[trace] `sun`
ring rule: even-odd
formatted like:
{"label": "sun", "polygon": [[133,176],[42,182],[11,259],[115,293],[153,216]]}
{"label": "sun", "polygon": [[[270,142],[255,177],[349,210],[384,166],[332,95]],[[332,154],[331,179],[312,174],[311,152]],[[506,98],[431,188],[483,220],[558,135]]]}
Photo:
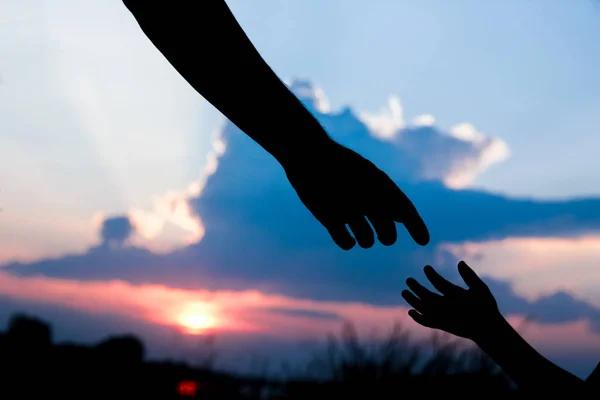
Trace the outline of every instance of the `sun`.
{"label": "sun", "polygon": [[180,316],[179,321],[181,325],[189,329],[194,330],[203,330],[214,326],[215,322],[213,317],[209,315],[205,314],[197,313],[185,313]]}
{"label": "sun", "polygon": [[196,307],[190,307],[179,314],[176,320],[179,325],[189,333],[196,334],[202,333],[217,326],[217,318],[210,311]]}

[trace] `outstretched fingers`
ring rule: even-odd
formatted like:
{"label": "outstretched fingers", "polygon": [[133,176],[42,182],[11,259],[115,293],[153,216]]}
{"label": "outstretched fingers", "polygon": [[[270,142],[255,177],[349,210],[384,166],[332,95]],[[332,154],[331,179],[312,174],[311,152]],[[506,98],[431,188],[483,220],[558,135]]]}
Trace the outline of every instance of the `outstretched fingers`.
{"label": "outstretched fingers", "polygon": [[411,291],[407,290],[403,290],[401,293],[402,296],[408,304],[420,313],[424,313],[425,312],[426,306],[423,301],[413,294]]}
{"label": "outstretched fingers", "polygon": [[397,232],[395,222],[393,219],[380,212],[372,212],[366,215],[377,235],[379,242],[385,246],[391,246],[396,242],[397,238]]}
{"label": "outstretched fingers", "polygon": [[429,290],[423,286],[417,281],[413,278],[409,278],[405,281],[410,290],[411,289],[414,294],[424,303],[426,303],[437,300],[442,297],[441,296]]}
{"label": "outstretched fingers", "polygon": [[366,218],[363,216],[355,216],[349,220],[348,224],[354,236],[360,247],[365,248],[369,248],[373,246],[375,242],[375,237],[372,229]]}
{"label": "outstretched fingers", "polygon": [[425,315],[424,315],[413,309],[408,311],[408,315],[416,322],[421,325],[428,328],[435,328],[435,326],[433,322],[430,318]]}
{"label": "outstretched fingers", "polygon": [[344,250],[350,250],[355,246],[356,242],[355,240],[349,232],[345,224],[341,223],[329,223],[324,225],[331,237],[336,244],[337,245]]}
{"label": "outstretched fingers", "polygon": [[462,278],[469,288],[476,289],[488,289],[487,285],[478,276],[464,261],[460,261],[458,265],[458,271]]}
{"label": "outstretched fingers", "polygon": [[450,282],[444,278],[431,266],[428,265],[424,267],[424,272],[427,277],[434,287],[444,295],[456,293],[464,289]]}
{"label": "outstretched fingers", "polygon": [[[434,318],[436,301],[443,297],[438,294],[432,292],[423,286],[413,278],[407,278],[406,283],[412,291],[406,290],[402,291],[402,296],[413,309],[409,310],[408,315],[416,322],[424,327],[435,328]],[[431,311],[434,311],[433,315]]]}
{"label": "outstretched fingers", "polygon": [[430,235],[427,227],[424,221],[419,214],[415,206],[396,184],[388,177],[390,180],[390,184],[393,185],[393,190],[389,200],[391,201],[392,213],[395,221],[403,224],[415,242],[423,247],[428,244],[430,240]]}

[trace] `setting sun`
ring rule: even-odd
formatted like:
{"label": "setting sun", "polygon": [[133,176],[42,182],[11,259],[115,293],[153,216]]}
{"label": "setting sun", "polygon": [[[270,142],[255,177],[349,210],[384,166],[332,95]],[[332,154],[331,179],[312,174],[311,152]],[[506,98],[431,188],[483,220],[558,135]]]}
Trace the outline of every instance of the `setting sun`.
{"label": "setting sun", "polygon": [[188,333],[201,333],[209,329],[216,327],[217,323],[216,317],[208,310],[204,307],[195,306],[191,306],[180,313],[177,319],[177,323],[188,331]]}

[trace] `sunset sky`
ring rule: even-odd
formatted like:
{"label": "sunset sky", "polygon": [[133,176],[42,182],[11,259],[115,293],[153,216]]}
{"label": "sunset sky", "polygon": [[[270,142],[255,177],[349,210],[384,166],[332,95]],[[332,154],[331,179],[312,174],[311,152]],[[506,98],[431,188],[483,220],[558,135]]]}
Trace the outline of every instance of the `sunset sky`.
{"label": "sunset sky", "polygon": [[412,199],[430,228],[432,243],[420,249],[401,228],[397,246],[341,251],[301,204],[277,163],[191,89],[150,43],[120,0],[0,0],[0,327],[15,310],[33,313],[53,322],[56,339],[92,342],[112,333],[134,332],[147,341],[151,357],[180,356],[202,335],[213,333],[229,360],[252,354],[295,354],[301,344],[339,330],[343,320],[353,320],[364,333],[387,329],[400,320],[419,337],[430,334],[406,317],[407,308],[400,295],[408,276],[423,280],[422,266],[429,263],[458,284],[456,263],[463,258],[486,280],[511,323],[533,318],[523,335],[554,362],[584,377],[600,360],[600,189],[600,134],[600,3],[593,1],[550,0],[486,2],[474,0],[330,1],[228,0],[228,4],[264,58],[335,139],[363,154],[389,174]]}

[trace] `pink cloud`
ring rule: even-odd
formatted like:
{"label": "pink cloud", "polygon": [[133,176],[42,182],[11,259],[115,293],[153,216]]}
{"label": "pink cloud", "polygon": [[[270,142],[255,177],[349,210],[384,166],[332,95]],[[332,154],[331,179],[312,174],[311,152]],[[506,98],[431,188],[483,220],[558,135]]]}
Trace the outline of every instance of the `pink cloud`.
{"label": "pink cloud", "polygon": [[309,300],[300,300],[282,296],[266,295],[258,291],[217,291],[185,290],[158,285],[133,285],[120,281],[84,282],[41,277],[21,278],[5,273],[0,273],[0,293],[14,299],[49,304],[71,308],[93,313],[109,313],[147,321],[160,325],[180,326],[183,319],[189,318],[189,313],[204,314],[215,320],[210,330],[235,332],[257,331],[279,335],[292,332],[302,335],[309,335],[339,328],[340,321],[288,315],[271,311],[275,308],[282,311],[305,310],[312,312],[334,313],[348,319],[357,320],[363,326],[371,326],[391,323],[395,319],[404,318],[407,310],[403,307],[377,307],[359,303],[316,302]]}
{"label": "pink cloud", "polygon": [[[433,331],[418,326],[406,316],[407,307],[380,307],[362,303],[328,302],[300,299],[277,295],[268,295],[256,290],[240,291],[225,291],[185,290],[158,285],[133,285],[120,281],[84,282],[37,277],[31,278],[19,278],[6,273],[0,273],[0,293],[9,298],[66,307],[94,314],[115,315],[152,323],[159,327],[174,327],[184,334],[210,332],[220,335],[242,333],[245,337],[254,333],[285,339],[298,339],[321,338],[327,333],[339,331],[342,319],[313,317],[308,314],[296,315],[284,312],[302,310],[312,313],[334,314],[355,323],[361,335],[389,329],[394,322],[402,322],[415,338],[427,338]],[[540,350],[549,352],[584,351],[600,352],[600,337],[591,330],[587,322],[580,321],[566,324],[545,324],[529,323],[524,331],[524,337]],[[522,326],[523,316],[509,316],[509,321],[516,327]]]}
{"label": "pink cloud", "polygon": [[600,236],[583,236],[576,238],[511,238],[502,240],[483,242],[470,242],[454,245],[448,245],[447,248],[458,257],[470,262],[475,270],[481,275],[512,282],[515,292],[531,300],[561,290],[570,292],[598,306],[600,305],[600,272],[598,268],[600,261]]}

